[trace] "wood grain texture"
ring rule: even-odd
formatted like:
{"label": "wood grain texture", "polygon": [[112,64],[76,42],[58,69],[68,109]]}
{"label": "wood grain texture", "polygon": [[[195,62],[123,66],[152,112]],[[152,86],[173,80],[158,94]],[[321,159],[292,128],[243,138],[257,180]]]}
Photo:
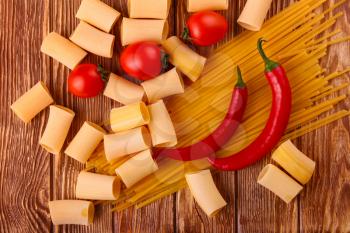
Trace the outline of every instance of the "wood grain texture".
{"label": "wood grain texture", "polygon": [[[74,110],[76,115],[66,142],[71,140],[85,120],[100,122],[107,118],[111,108],[118,106],[117,103],[102,96],[92,99],[78,99],[68,94],[66,82],[69,70],[55,61],[40,53],[40,47],[43,37],[51,31],[55,31],[67,37],[72,33],[79,20],[74,17],[81,0],[32,0],[28,1],[2,0],[0,4],[0,54],[1,58],[0,71],[1,112],[0,131],[0,233],[17,232],[107,232],[162,232],[243,232],[338,232],[343,233],[350,232],[350,139],[349,135],[350,119],[346,118],[316,131],[296,140],[298,147],[317,162],[316,173],[299,197],[291,205],[286,205],[271,193],[256,184],[256,177],[269,158],[241,172],[215,174],[214,178],[220,191],[229,204],[216,218],[207,218],[194,201],[188,189],[163,199],[139,210],[131,208],[125,211],[113,214],[109,212],[109,206],[97,206],[94,224],[88,227],[78,226],[52,226],[47,205],[48,200],[75,198],[74,193],[76,178],[83,165],[64,155],[52,156],[42,150],[38,144],[39,138],[45,126],[49,110],[44,110],[27,127],[9,110],[9,105],[39,80],[46,82],[56,102]],[[331,46],[328,56],[321,61],[328,73],[350,66],[350,42]],[[184,0],[174,0],[169,19],[171,34],[181,35],[187,16]],[[231,38],[242,30],[235,22],[247,0],[230,0],[230,10],[223,12],[229,22],[229,32],[223,43]],[[110,60],[89,54],[86,61],[100,64],[117,74],[121,74],[117,56],[122,48],[119,42],[118,26],[111,32],[117,36],[114,57]],[[336,10],[345,12],[345,16],[339,19],[335,27],[345,31],[340,36],[350,35],[350,5],[348,3]],[[102,0],[122,12],[123,16],[127,16],[127,0]],[[276,14],[295,0],[274,0],[269,16]],[[196,50],[204,55],[210,54],[214,48],[201,48]],[[350,75],[345,78],[333,80],[335,85],[350,81]],[[350,102],[348,98],[337,107],[349,109]],[[349,90],[343,90],[342,94],[348,94]]]}

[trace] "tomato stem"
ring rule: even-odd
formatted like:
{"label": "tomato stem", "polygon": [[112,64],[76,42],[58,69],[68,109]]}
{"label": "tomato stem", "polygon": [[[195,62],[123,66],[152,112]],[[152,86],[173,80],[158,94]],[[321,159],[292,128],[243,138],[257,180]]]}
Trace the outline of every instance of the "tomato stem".
{"label": "tomato stem", "polygon": [[190,39],[190,33],[188,28],[186,27],[185,26],[182,34],[182,39],[186,41],[189,41]]}
{"label": "tomato stem", "polygon": [[98,64],[97,68],[97,72],[98,71],[100,75],[102,80],[105,82],[106,82],[108,81],[108,77],[110,73],[111,72],[109,72],[103,68],[104,67],[100,64]]}
{"label": "tomato stem", "polygon": [[169,61],[169,55],[162,50],[161,53],[161,57],[162,71],[164,71],[168,69],[169,64],[168,59]]}

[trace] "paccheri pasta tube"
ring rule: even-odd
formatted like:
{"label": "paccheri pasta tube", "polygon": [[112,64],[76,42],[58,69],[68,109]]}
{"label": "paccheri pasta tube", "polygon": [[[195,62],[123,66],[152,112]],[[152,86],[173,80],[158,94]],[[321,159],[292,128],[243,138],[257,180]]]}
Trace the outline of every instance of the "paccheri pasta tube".
{"label": "paccheri pasta tube", "polygon": [[135,155],[120,166],[115,170],[117,175],[121,178],[123,182],[126,186],[128,188],[135,184],[147,176],[158,170],[158,166],[156,162],[153,160],[151,151],[149,150],[145,150]]}
{"label": "paccheri pasta tube", "polygon": [[125,105],[136,103],[141,101],[144,99],[145,93],[144,89],[140,86],[134,83],[116,75],[112,73],[111,73],[109,77],[109,81],[107,83],[104,91],[104,95],[116,101]]}
{"label": "paccheri pasta tube", "polygon": [[150,135],[146,127],[143,126],[138,128],[133,129],[114,134],[106,135],[104,137],[104,144],[105,154],[108,161],[111,161],[119,159],[121,157],[141,151],[150,148],[152,143]]}
{"label": "paccheri pasta tube", "polygon": [[267,164],[260,173],[258,177],[258,183],[268,189],[274,193],[284,201],[288,204],[294,197],[298,195],[298,194],[303,188],[303,187],[277,167],[271,164]]}
{"label": "paccheri pasta tube", "polygon": [[115,132],[117,132],[134,128],[144,125],[148,124],[150,120],[150,117],[148,109],[144,102],[140,102],[129,105],[128,105],[121,107],[112,109],[110,115],[110,121],[111,129]]}
{"label": "paccheri pasta tube", "polygon": [[78,174],[76,189],[76,197],[80,199],[101,200],[117,200],[119,196],[120,192],[121,184],[120,179],[116,176],[111,176],[93,173],[83,171]]}
{"label": "paccheri pasta tube", "polygon": [[47,124],[44,132],[39,142],[41,146],[49,152],[57,156],[61,151],[63,145],[68,133],[75,114],[73,111],[65,107],[58,105],[50,105],[50,112]]}
{"label": "paccheri pasta tube", "polygon": [[120,34],[122,46],[138,42],[145,41],[152,41],[160,43],[165,40],[168,34],[169,28],[167,20],[147,19],[137,19],[123,18],[121,26]]}
{"label": "paccheri pasta tube", "polygon": [[270,7],[272,0],[258,0],[260,1],[252,0],[248,0],[240,16],[239,17],[237,22],[243,27],[249,30],[254,31],[259,31],[261,28],[263,24],[265,18]]}
{"label": "paccheri pasta tube", "polygon": [[52,103],[53,103],[53,99],[49,91],[44,83],[40,81],[35,85],[28,91],[15,101],[10,107],[15,114],[24,122],[27,123],[31,121],[36,115]]}
{"label": "paccheri pasta tube", "polygon": [[94,214],[94,207],[93,203],[89,201],[77,200],[58,200],[54,201],[49,201],[49,208],[51,219],[54,225],[72,224],[87,225],[91,224],[93,222]]}
{"label": "paccheri pasta tube", "polygon": [[112,28],[115,24],[120,16],[120,14],[118,11],[99,0],[83,0],[80,6],[76,15],[77,18],[86,22],[106,32],[110,32]]}
{"label": "paccheri pasta tube", "polygon": [[162,45],[165,50],[169,55],[169,61],[189,78],[194,82],[199,78],[204,68],[206,62],[206,58],[201,56],[192,50],[186,45],[178,38],[175,36],[173,36],[164,41]]}
{"label": "paccheri pasta tube", "polygon": [[282,144],[273,152],[272,159],[276,162],[292,176],[302,184],[306,184],[312,176],[314,172],[315,166],[315,162],[309,158],[295,147],[293,143],[289,140]]}
{"label": "paccheri pasta tube", "polygon": [[153,103],[158,100],[172,95],[179,94],[184,92],[184,86],[183,81],[181,75],[177,70],[178,69],[174,68],[173,69],[153,79],[145,81],[141,84],[146,93],[149,103]]}
{"label": "paccheri pasta tube", "polygon": [[227,10],[229,5],[228,0],[187,0],[187,11],[190,12],[196,12],[206,10]]}
{"label": "paccheri pasta tube", "polygon": [[84,49],[92,53],[103,57],[112,58],[113,54],[114,45],[115,37],[114,35],[103,32],[83,21],[80,22],[73,33],[70,37],[70,40]]}
{"label": "paccheri pasta tube", "polygon": [[221,209],[227,205],[226,201],[223,198],[219,192],[213,180],[210,170],[204,170],[194,173],[190,173],[185,175],[186,180],[192,194],[194,198],[201,208],[207,215],[211,217],[218,213]]}
{"label": "paccheri pasta tube", "polygon": [[168,112],[163,100],[160,100],[155,103],[148,106],[150,113],[151,117],[151,121],[148,125],[150,132],[153,146],[158,147],[169,147],[177,145],[177,138],[174,126]]}
{"label": "paccheri pasta tube", "polygon": [[97,125],[91,122],[86,121],[80,129],[67,148],[66,147],[65,154],[82,163],[85,163],[89,158],[102,140],[105,133],[104,129]]}
{"label": "paccheri pasta tube", "polygon": [[53,58],[59,62],[66,66],[70,69],[74,69],[85,57],[88,53],[67,39],[55,32],[52,32],[46,36],[41,46],[41,52]]}
{"label": "paccheri pasta tube", "polygon": [[128,5],[129,17],[132,18],[145,18],[162,19],[166,19],[168,16],[171,4],[171,0],[128,0]]}

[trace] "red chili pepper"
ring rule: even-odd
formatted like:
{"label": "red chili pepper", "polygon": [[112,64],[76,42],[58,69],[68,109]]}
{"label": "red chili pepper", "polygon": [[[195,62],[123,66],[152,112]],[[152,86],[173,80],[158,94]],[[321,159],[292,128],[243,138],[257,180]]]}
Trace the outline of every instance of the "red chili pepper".
{"label": "red chili pepper", "polygon": [[260,135],[249,145],[241,151],[228,157],[222,158],[217,158],[211,157],[207,160],[216,168],[222,170],[238,170],[246,167],[261,159],[275,147],[281,138],[287,126],[291,111],[291,103],[292,98],[290,85],[284,69],[276,62],[270,60],[265,54],[262,47],[264,40],[260,38],[258,42],[258,50],[265,63],[265,75],[272,90],[272,105],[270,114],[266,126]]}
{"label": "red chili pepper", "polygon": [[216,128],[214,132],[201,141],[190,146],[182,148],[166,149],[155,152],[155,158],[160,157],[168,157],[176,160],[189,161],[204,158],[214,153],[220,149],[232,137],[243,117],[247,102],[248,91],[242,77],[239,67],[237,67],[237,77],[238,75],[237,83],[233,91],[231,100],[228,111],[224,119],[220,125]]}

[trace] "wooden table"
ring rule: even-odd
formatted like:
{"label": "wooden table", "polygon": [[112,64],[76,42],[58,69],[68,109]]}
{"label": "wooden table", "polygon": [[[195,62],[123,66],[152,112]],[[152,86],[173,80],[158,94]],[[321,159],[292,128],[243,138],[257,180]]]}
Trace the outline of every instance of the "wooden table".
{"label": "wooden table", "polygon": [[[214,178],[229,204],[217,217],[208,219],[194,202],[187,189],[139,210],[130,209],[113,215],[107,206],[97,208],[95,223],[90,227],[74,226],[52,227],[47,204],[49,200],[73,198],[77,173],[82,169],[82,165],[66,156],[53,156],[45,152],[38,144],[39,136],[43,132],[48,114],[47,109],[26,126],[10,111],[9,105],[39,80],[45,81],[51,91],[56,102],[74,109],[76,117],[68,137],[69,142],[85,119],[100,123],[107,117],[109,110],[117,104],[101,96],[93,99],[78,99],[68,94],[66,82],[68,69],[40,53],[40,46],[44,36],[49,32],[56,31],[68,37],[79,21],[74,17],[81,0],[1,0],[0,5],[0,39],[1,43],[0,56],[1,63],[0,74],[1,102],[0,187],[0,233],[29,232],[134,232],[253,232],[261,233],[278,232],[350,232],[350,141],[349,137],[350,119],[346,118],[309,134],[295,141],[300,148],[317,162],[316,174],[299,197],[291,205],[286,205],[272,194],[256,184],[256,177],[268,159],[240,172],[221,173]],[[321,62],[327,73],[350,65],[350,43],[343,43],[331,47],[327,57]],[[171,34],[180,35],[187,15],[185,8],[185,0],[175,0],[169,18]],[[230,26],[227,41],[241,30],[235,22],[244,5],[245,0],[230,0],[230,10],[224,13],[229,20]],[[101,64],[112,71],[119,73],[118,58],[105,59],[89,54],[87,61]],[[350,6],[349,2],[338,10],[346,14],[335,25],[350,35]],[[127,15],[127,0],[103,0],[110,5]],[[270,16],[287,6],[294,1],[286,0],[274,0]],[[349,108],[350,101],[346,100],[337,108]],[[350,79],[348,73],[345,78],[333,81],[338,84]],[[116,55],[120,52],[121,46],[117,42]],[[208,54],[210,49],[202,49],[201,53]],[[118,26],[112,33],[118,34]]]}

